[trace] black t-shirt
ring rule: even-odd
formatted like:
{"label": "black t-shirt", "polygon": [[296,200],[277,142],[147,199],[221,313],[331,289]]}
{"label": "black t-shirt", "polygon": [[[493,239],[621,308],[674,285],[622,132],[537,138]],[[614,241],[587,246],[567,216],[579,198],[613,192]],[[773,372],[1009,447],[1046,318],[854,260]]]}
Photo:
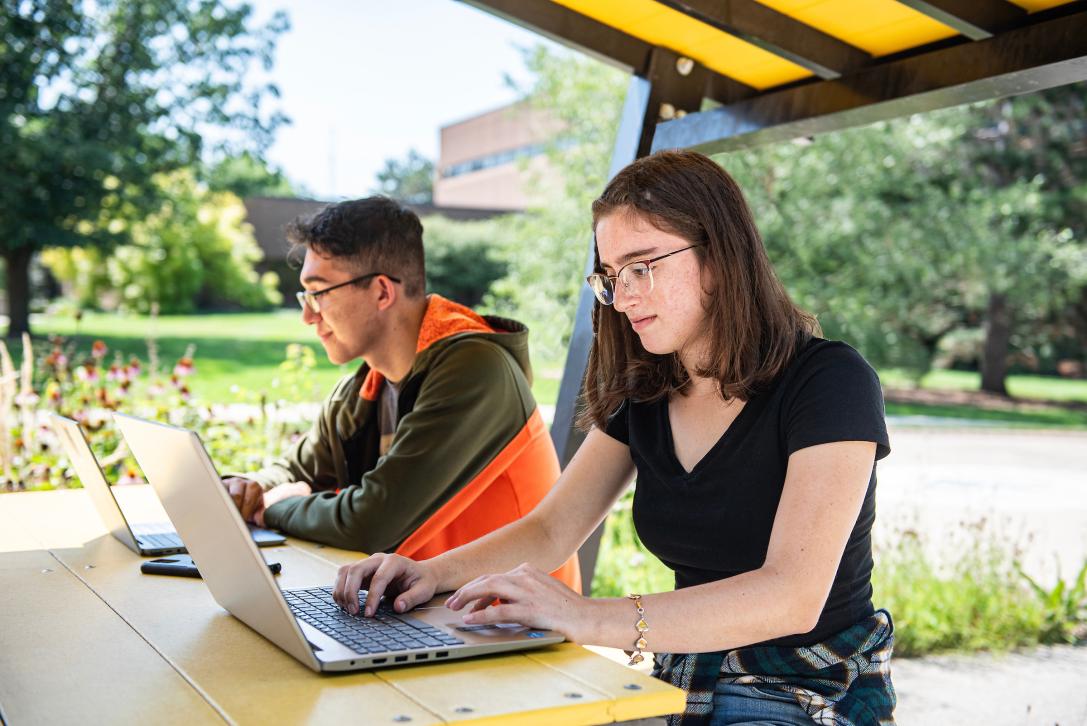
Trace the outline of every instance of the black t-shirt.
{"label": "black t-shirt", "polygon": [[[876,374],[859,353],[846,344],[816,338],[807,343],[782,375],[762,392],[751,397],[730,427],[688,474],[675,457],[666,397],[650,403],[626,401],[609,421],[604,432],[628,445],[638,473],[632,515],[638,535],[649,551],[675,572],[677,589],[720,580],[759,568],[764,562],[777,507],[783,489],[789,455],[802,448],[836,441],[863,440],[877,443],[876,460],[890,453],[881,388]],[[870,578],[872,566],[871,531],[874,519],[876,474],[874,464],[869,486],[819,621],[811,632],[762,643],[797,647],[816,643],[873,613]]]}

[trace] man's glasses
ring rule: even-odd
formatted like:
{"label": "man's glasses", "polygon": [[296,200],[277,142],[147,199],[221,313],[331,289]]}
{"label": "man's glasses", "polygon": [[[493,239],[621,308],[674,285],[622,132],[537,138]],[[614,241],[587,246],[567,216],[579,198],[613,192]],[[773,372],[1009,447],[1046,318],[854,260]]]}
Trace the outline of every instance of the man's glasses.
{"label": "man's glasses", "polygon": [[630,262],[619,269],[616,275],[610,276],[603,273],[596,273],[589,275],[586,279],[599,302],[604,305],[613,305],[615,298],[615,284],[617,280],[622,282],[625,294],[644,295],[650,293],[653,289],[654,284],[652,271],[654,263],[681,252],[704,245],[696,244],[649,259]]}
{"label": "man's glasses", "polygon": [[401,279],[378,272],[362,275],[352,279],[320,290],[312,291],[302,291],[296,292],[296,299],[303,310],[308,309],[314,313],[321,313],[321,306],[320,297],[337,289],[342,287],[364,281],[382,274],[395,283],[400,283]]}

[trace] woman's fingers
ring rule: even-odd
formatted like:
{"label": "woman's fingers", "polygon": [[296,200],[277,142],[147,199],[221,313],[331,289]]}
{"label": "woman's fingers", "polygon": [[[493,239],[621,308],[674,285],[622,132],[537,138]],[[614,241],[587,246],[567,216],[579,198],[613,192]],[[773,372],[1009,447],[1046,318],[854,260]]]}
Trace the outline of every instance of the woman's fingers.
{"label": "woman's fingers", "polygon": [[367,580],[383,561],[384,555],[378,554],[364,560],[348,565],[339,568],[332,595],[334,601],[341,607],[350,612],[354,609],[356,613],[358,609],[358,594],[363,582]]}

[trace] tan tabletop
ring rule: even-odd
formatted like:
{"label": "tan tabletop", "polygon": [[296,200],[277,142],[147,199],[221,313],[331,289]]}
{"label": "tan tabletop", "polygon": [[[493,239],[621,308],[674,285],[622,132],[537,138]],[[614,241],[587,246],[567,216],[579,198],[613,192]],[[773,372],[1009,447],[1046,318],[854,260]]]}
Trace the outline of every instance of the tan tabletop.
{"label": "tan tabletop", "polygon": [[[601,724],[673,713],[683,709],[684,692],[576,645],[567,644],[516,654],[350,674],[322,675],[310,670],[219,607],[200,579],[143,575],[138,568],[142,558],[107,534],[82,489],[0,495],[0,719],[10,725],[53,723],[297,723],[301,722],[387,724]],[[262,549],[267,559],[284,565],[277,580],[283,589],[331,584],[338,566],[358,559],[360,554],[292,539],[284,546]],[[123,487],[115,490],[133,521],[154,521],[166,518],[148,487]]]}

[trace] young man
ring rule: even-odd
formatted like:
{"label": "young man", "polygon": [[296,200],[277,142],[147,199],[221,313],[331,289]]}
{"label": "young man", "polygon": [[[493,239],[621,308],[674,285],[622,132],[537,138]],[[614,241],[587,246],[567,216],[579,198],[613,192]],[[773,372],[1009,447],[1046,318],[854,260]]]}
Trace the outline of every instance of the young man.
{"label": "young man", "polygon": [[[470,309],[434,294],[426,295],[422,227],[416,215],[390,198],[371,197],[330,205],[313,217],[296,219],[288,228],[288,240],[306,250],[300,278],[304,291],[297,294],[305,324],[313,326],[330,360],[337,365],[359,358],[365,360],[356,373],[341,380],[325,402],[314,425],[275,465],[245,476],[224,479],[245,519],[300,537],[363,552],[393,551],[417,559],[426,559],[473,540],[530,512],[560,474],[557,458],[531,392],[526,327],[513,321],[477,315]],[[572,558],[554,575],[573,588],[580,583],[576,559]]]}

